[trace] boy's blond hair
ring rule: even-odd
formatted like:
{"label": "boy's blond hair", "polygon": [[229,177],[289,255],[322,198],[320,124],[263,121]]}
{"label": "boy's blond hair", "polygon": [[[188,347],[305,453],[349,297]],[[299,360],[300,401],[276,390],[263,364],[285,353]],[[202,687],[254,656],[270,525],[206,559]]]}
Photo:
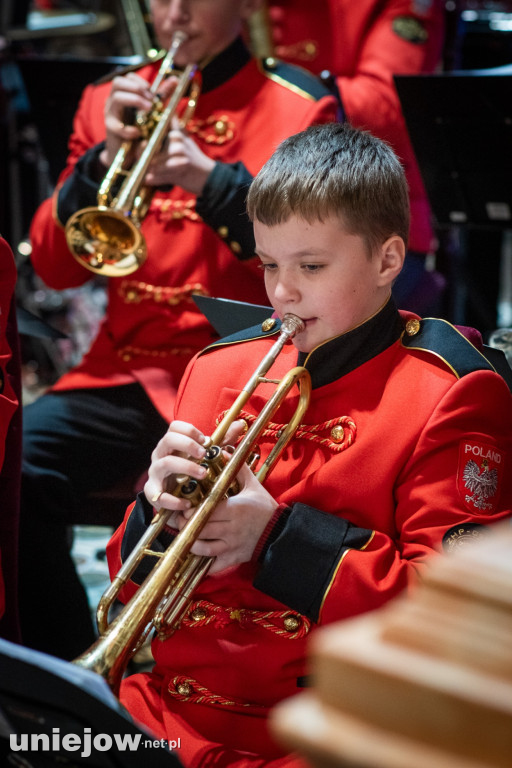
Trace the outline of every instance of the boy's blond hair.
{"label": "boy's blond hair", "polygon": [[404,171],[397,157],[389,145],[367,132],[355,129],[348,124],[331,123],[312,127],[283,141],[255,178],[249,190],[247,202],[248,217],[269,226],[285,222],[292,215],[311,222],[338,216],[347,230],[364,238],[371,253],[390,236],[399,235],[407,245],[410,219],[408,189]]}

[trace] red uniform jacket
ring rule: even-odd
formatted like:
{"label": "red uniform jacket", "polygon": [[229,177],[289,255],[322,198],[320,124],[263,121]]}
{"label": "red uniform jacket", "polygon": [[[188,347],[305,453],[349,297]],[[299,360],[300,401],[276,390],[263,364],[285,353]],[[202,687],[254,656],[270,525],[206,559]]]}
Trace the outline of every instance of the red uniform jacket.
{"label": "red uniform jacket", "polygon": [[312,4],[309,0],[268,0],[269,12],[276,55],[288,61],[300,64],[317,74],[326,69],[335,76],[346,117],[354,126],[366,129],[390,143],[404,164],[410,189],[411,207],[410,249],[427,253],[432,248],[432,234],[428,201],[401,111],[400,103],[393,81],[393,74],[431,73],[439,66],[444,33],[444,3],[439,0],[323,0]]}
{"label": "red uniform jacket", "polygon": [[[412,583],[433,553],[456,546],[479,534],[483,527],[512,513],[512,397],[504,381],[470,343],[445,321],[422,321],[419,333],[416,315],[399,315],[391,302],[376,316],[358,328],[315,349],[303,362],[312,374],[313,394],[303,423],[264,485],[281,504],[289,505],[257,547],[259,559],[204,579],[180,628],[169,640],[152,642],[156,668],[151,678],[136,676],[127,680],[122,696],[130,711],[167,739],[182,737],[182,759],[187,767],[218,755],[220,765],[237,762],[231,750],[255,753],[269,760],[280,754],[266,732],[265,718],[273,704],[299,691],[308,672],[305,659],[309,634],[316,627],[378,608]],[[216,420],[233,402],[273,342],[259,331],[251,341],[243,334],[221,342],[195,359],[183,379],[176,405],[176,417],[193,423],[206,434],[212,434]],[[112,575],[152,515],[139,499],[111,541],[108,554]],[[263,459],[275,442],[277,433],[294,412],[298,396],[293,392],[283,404],[259,444]],[[296,348],[287,345],[268,375],[278,379],[298,362]],[[264,384],[247,403],[247,420],[259,413],[273,386]],[[125,598],[136,590],[133,584],[126,589]]]}
{"label": "red uniform jacket", "polygon": [[[57,388],[107,386],[139,380],[165,419],[170,419],[177,386],[189,359],[215,338],[214,331],[192,301],[193,292],[256,303],[267,303],[262,278],[254,263],[252,226],[244,215],[246,186],[282,139],[313,124],[333,120],[336,110],[334,99],[310,74],[284,64],[269,68],[250,58],[239,40],[203,70],[203,90],[188,129],[204,152],[219,162],[201,200],[176,186],[170,191],[157,190],[141,228],[148,246],[148,261],[129,277],[109,278],[107,314],[96,339],[81,365],[58,381]],[[110,83],[86,87],[75,118],[68,163],[53,199],[45,201],[36,213],[31,226],[32,258],[35,270],[49,286],[59,289],[80,285],[92,275],[74,260],[66,244],[63,225],[68,215],[84,205],[96,204],[98,182],[88,179],[95,147],[105,139],[104,107]],[[152,81],[159,66],[155,64],[139,69],[138,74]]]}
{"label": "red uniform jacket", "polygon": [[[0,523],[0,557],[3,563],[6,575],[15,580],[15,566],[17,535],[19,476],[19,458],[21,447],[20,423],[17,417],[20,413],[19,408],[19,384],[20,380],[14,295],[16,279],[16,269],[12,251],[4,239],[0,237],[0,491],[2,491],[2,515]],[[0,619],[3,615],[6,607],[5,601],[4,580],[0,562]],[[0,634],[7,637],[7,630],[0,621]],[[14,598],[14,593],[9,595],[10,583],[7,598]],[[8,639],[16,639],[10,635]]]}

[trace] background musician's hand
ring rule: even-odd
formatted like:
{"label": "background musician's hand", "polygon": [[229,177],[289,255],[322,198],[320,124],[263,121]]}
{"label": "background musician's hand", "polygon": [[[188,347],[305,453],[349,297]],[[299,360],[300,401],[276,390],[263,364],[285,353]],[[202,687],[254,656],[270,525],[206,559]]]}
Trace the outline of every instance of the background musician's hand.
{"label": "background musician's hand", "polygon": [[[240,485],[239,493],[220,503],[214,511],[191,551],[196,555],[216,557],[208,573],[213,574],[248,561],[252,558],[254,550],[265,528],[278,506],[277,502],[264,488],[247,465],[244,465],[237,478]],[[192,510],[186,510],[173,518],[173,525],[181,530],[193,512]]]}
{"label": "background musician's hand", "polygon": [[[131,120],[126,118],[129,113],[134,115],[139,111],[146,113],[150,112],[154,105],[154,96],[147,81],[136,74],[132,72],[113,79],[110,93],[105,105],[106,148],[100,156],[101,161],[106,167],[110,167],[120,146],[123,141],[137,141],[141,136],[141,130],[136,126],[131,124]],[[165,101],[175,88],[177,81],[176,77],[170,77],[160,84],[160,95]]]}
{"label": "background musician's hand", "polygon": [[194,140],[180,127],[178,119],[175,118],[170,131],[161,151],[155,156],[145,179],[145,183],[151,186],[177,185],[191,193],[201,195],[207,180],[215,165],[215,161],[202,152]]}

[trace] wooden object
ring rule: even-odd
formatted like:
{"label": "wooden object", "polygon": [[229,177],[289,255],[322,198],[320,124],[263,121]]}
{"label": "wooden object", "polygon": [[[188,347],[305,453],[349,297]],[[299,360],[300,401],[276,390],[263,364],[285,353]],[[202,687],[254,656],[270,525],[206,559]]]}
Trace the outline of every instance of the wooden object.
{"label": "wooden object", "polygon": [[272,726],[276,736],[286,747],[298,752],[317,768],[512,768],[512,525],[497,526],[493,531],[448,555],[433,559],[420,585],[409,596],[397,599],[379,611],[319,630],[311,643],[312,689],[279,705],[273,713]]}

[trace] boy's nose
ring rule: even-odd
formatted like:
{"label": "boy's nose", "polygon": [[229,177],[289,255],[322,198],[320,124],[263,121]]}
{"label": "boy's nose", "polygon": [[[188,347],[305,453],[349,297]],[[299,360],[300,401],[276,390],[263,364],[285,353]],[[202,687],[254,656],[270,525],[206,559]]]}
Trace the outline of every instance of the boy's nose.
{"label": "boy's nose", "polygon": [[282,302],[298,301],[299,292],[293,279],[285,275],[281,275],[276,282],[274,288],[274,295]]}
{"label": "boy's nose", "polygon": [[175,23],[184,23],[190,18],[189,0],[170,0],[168,8],[167,19]]}

